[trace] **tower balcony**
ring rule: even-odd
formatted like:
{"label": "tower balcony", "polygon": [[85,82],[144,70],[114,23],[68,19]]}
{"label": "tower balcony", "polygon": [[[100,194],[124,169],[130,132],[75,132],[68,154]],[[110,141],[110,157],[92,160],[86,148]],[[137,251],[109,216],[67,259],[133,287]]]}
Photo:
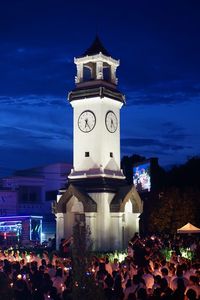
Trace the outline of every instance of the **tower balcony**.
{"label": "tower balcony", "polygon": [[107,97],[123,103],[124,105],[125,101],[125,97],[121,92],[116,89],[111,88],[111,84],[104,81],[98,80],[100,81],[95,80],[93,87],[90,83],[90,88],[87,84],[87,82],[81,83],[79,85],[80,88],[78,88],[69,93],[68,96],[69,102],[82,99],[99,97],[102,98]]}

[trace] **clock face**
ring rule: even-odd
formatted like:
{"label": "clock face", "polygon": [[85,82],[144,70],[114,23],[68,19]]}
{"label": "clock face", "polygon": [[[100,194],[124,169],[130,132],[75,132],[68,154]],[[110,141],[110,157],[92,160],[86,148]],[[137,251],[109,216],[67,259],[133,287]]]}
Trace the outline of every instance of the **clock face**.
{"label": "clock face", "polygon": [[110,111],[108,111],[106,115],[105,120],[106,127],[109,132],[114,133],[117,129],[118,125],[118,121],[116,115],[115,116],[114,112]]}
{"label": "clock face", "polygon": [[81,131],[87,133],[91,131],[92,131],[95,126],[96,122],[96,118],[93,112],[89,110],[85,110],[87,111],[82,112],[78,119],[78,126]]}

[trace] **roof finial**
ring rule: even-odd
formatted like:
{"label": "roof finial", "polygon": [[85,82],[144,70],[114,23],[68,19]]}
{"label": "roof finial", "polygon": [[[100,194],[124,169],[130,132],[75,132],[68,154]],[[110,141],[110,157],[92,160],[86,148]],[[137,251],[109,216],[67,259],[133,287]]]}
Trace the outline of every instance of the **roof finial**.
{"label": "roof finial", "polygon": [[92,44],[84,53],[81,57],[87,56],[87,55],[89,56],[97,54],[101,53],[100,52],[106,56],[110,57],[111,56],[104,46],[103,45],[97,33],[96,36]]}

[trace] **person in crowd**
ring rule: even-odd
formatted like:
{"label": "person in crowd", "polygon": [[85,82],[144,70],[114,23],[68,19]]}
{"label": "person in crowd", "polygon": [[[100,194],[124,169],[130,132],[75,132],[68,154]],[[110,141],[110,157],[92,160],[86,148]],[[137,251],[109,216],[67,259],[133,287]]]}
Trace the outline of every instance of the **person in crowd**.
{"label": "person in crowd", "polygon": [[26,281],[22,279],[18,279],[15,283],[14,288],[14,298],[17,300],[27,300],[31,298],[31,294],[28,288]]}
{"label": "person in crowd", "polygon": [[63,291],[65,286],[65,282],[63,274],[63,272],[62,268],[58,268],[56,271],[56,273],[54,277],[52,278],[53,286],[54,287],[57,289],[57,293],[60,294],[62,294]]}
{"label": "person in crowd", "polygon": [[[103,296],[102,300],[200,300],[200,289],[199,285],[200,275],[200,266],[196,252],[192,262],[180,255],[174,245],[178,245],[180,251],[185,244],[189,248],[190,244],[194,243],[194,239],[176,238],[170,238],[168,235],[156,237],[156,235],[142,238],[138,234],[129,242],[129,247],[133,247],[133,251],[127,252],[127,257],[121,262],[116,259],[112,261],[109,256],[101,257],[93,256],[92,259],[88,258],[88,268],[86,271],[86,282],[93,281],[95,287],[102,288]],[[46,247],[40,256],[37,252],[37,248],[30,252],[23,250],[4,250],[0,251],[0,300],[73,300],[73,294],[75,289],[79,286],[79,282],[74,281],[73,258],[70,251],[66,254],[63,250],[65,242],[72,242],[72,238],[61,241],[62,249],[60,253],[50,252]],[[161,250],[166,244],[172,252],[171,258],[167,261]],[[195,242],[198,250],[199,243],[197,238]]]}
{"label": "person in crowd", "polygon": [[9,282],[6,274],[2,271],[0,273],[0,300],[13,300],[13,290],[10,288],[13,286],[13,282],[11,286],[10,287]]}
{"label": "person in crowd", "polygon": [[189,285],[189,282],[187,278],[183,276],[183,272],[182,267],[183,266],[179,265],[177,267],[176,277],[172,280],[171,281],[171,287],[174,292],[177,288],[178,280],[181,279],[182,279],[184,284],[185,288]]}
{"label": "person in crowd", "polygon": [[172,289],[168,286],[168,283],[166,279],[164,278],[162,278],[160,284],[160,291],[161,299],[163,300],[167,300],[171,299],[172,293],[173,293]]}
{"label": "person in crowd", "polygon": [[154,275],[154,283],[152,287],[152,291],[151,294],[154,294],[154,292],[157,288],[158,289],[160,290],[161,286],[161,279],[162,279],[160,275],[156,275],[155,277]]}
{"label": "person in crowd", "polygon": [[167,280],[169,287],[171,282],[171,277],[168,275],[169,273],[168,269],[166,267],[161,269],[162,278],[165,278]]}
{"label": "person in crowd", "polygon": [[148,300],[148,297],[147,292],[145,288],[140,288],[138,291],[137,296],[137,300]]}
{"label": "person in crowd", "polygon": [[104,293],[106,300],[112,300],[114,295],[113,290],[114,281],[113,277],[109,274],[108,273],[104,281]]}
{"label": "person in crowd", "polygon": [[158,262],[156,261],[155,260],[153,267],[152,275],[155,276],[160,275],[161,276],[160,266]]}
{"label": "person in crowd", "polygon": [[148,266],[144,268],[143,271],[144,272],[142,276],[143,280],[145,281],[145,285],[147,289],[147,291],[151,291],[152,288],[154,283],[154,278],[151,272],[149,267]]}
{"label": "person in crowd", "polygon": [[113,271],[112,266],[110,262],[108,257],[106,255],[105,262],[105,268],[107,272],[108,272],[111,276]]}
{"label": "person in crowd", "polygon": [[113,296],[115,300],[123,300],[124,298],[124,294],[122,286],[122,280],[121,275],[116,275],[114,282],[113,289]]}
{"label": "person in crowd", "polygon": [[196,290],[190,289],[188,289],[186,293],[186,300],[198,300],[199,298],[198,299],[195,291]]}
{"label": "person in crowd", "polygon": [[186,289],[186,294],[188,290],[191,289],[195,291],[196,293],[197,300],[198,299],[200,299],[200,291],[199,278],[197,276],[193,275],[191,275],[189,279],[189,283]]}
{"label": "person in crowd", "polygon": [[144,280],[142,280],[141,276],[137,275],[134,275],[132,281],[130,286],[129,284],[129,286],[125,288],[124,295],[124,300],[127,300],[130,293],[131,294],[135,294],[137,298],[137,293],[139,289],[144,288],[146,288]]}
{"label": "person in crowd", "polygon": [[66,258],[70,256],[70,247],[72,243],[73,239],[74,238],[70,237],[67,239],[63,239],[62,237],[59,247],[60,256],[64,258]]}
{"label": "person in crowd", "polygon": [[114,258],[114,260],[112,264],[111,263],[112,271],[119,271],[119,262],[117,258]]}
{"label": "person in crowd", "polygon": [[173,293],[172,296],[172,300],[184,300],[185,290],[186,290],[185,283],[183,278],[179,277],[180,278],[177,278],[176,284],[176,288]]}

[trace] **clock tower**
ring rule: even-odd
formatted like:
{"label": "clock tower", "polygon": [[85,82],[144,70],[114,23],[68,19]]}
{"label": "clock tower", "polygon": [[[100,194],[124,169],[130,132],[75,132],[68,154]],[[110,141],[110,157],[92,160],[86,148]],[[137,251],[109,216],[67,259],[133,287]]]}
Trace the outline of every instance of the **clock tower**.
{"label": "clock tower", "polygon": [[74,59],[77,70],[77,74],[75,78],[76,87],[68,96],[69,101],[72,106],[74,118],[73,123],[73,169],[68,177],[69,185],[67,189],[62,191],[55,204],[54,209],[57,220],[57,243],[61,237],[67,238],[72,232],[73,225],[77,217],[80,218],[90,227],[95,250],[108,250],[121,249],[125,247],[127,242],[135,232],[139,230],[139,216],[142,211],[142,202],[134,186],[127,185],[126,181],[120,166],[120,110],[125,102],[125,97],[117,88],[118,80],[116,76],[116,71],[120,61],[112,58],[108,52],[104,47],[97,36],[92,45],[87,49],[83,55]]}
{"label": "clock tower", "polygon": [[69,99],[74,111],[74,158],[73,169],[69,177],[71,179],[79,178],[84,174],[90,177],[95,176],[112,178],[113,176],[122,179],[124,177],[120,169],[120,110],[125,102],[125,98],[117,89],[117,85],[116,70],[119,65],[119,61],[112,58],[101,43],[97,36],[95,40],[89,49],[81,56],[74,59],[77,69],[77,76],[75,77],[76,89],[69,94]]}

